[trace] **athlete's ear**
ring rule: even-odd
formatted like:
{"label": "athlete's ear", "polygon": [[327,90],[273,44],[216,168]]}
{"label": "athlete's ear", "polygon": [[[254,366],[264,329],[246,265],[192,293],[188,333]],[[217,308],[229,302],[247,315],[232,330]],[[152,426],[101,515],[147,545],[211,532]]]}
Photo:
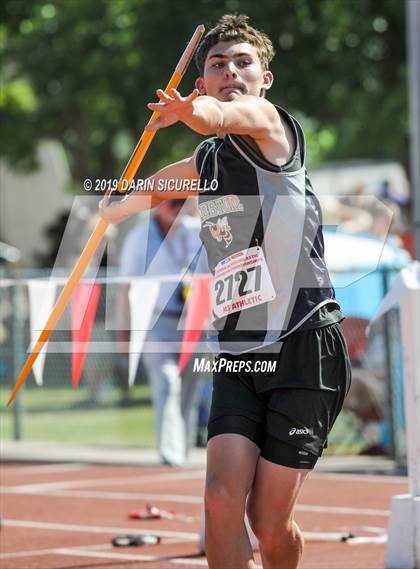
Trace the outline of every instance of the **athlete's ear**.
{"label": "athlete's ear", "polygon": [[199,91],[200,95],[205,95],[206,93],[204,85],[204,80],[202,77],[198,77],[195,82],[195,86]]}
{"label": "athlete's ear", "polygon": [[271,71],[267,70],[263,72],[262,83],[262,89],[266,90],[270,89],[273,83],[274,79],[273,74]]}

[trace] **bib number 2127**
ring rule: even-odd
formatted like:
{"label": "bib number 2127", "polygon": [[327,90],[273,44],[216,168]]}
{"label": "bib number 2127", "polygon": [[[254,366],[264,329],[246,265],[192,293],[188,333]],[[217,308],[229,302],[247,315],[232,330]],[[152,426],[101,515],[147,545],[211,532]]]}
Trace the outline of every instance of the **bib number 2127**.
{"label": "bib number 2127", "polygon": [[215,269],[215,275],[213,287],[213,311],[217,317],[221,318],[229,314],[267,302],[275,298],[275,293],[263,251],[260,247],[254,247],[236,253],[219,262]]}

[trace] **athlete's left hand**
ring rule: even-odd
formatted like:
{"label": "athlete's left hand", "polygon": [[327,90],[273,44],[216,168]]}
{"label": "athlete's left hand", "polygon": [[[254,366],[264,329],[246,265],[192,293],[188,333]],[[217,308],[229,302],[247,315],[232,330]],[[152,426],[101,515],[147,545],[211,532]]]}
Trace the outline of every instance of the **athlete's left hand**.
{"label": "athlete's left hand", "polygon": [[110,202],[110,192],[103,197],[99,204],[98,211],[100,217],[109,224],[117,224],[123,221],[130,216],[132,212],[130,211],[129,202],[130,195],[125,195],[121,200]]}
{"label": "athlete's left hand", "polygon": [[172,88],[167,95],[163,90],[159,89],[156,91],[159,98],[159,103],[148,103],[147,107],[152,111],[156,111],[160,113],[159,117],[152,123],[146,126],[144,130],[155,132],[161,128],[165,128],[174,124],[178,121],[191,116],[193,109],[193,102],[199,95],[199,91],[195,88],[191,94],[186,97],[182,97],[178,91]]}

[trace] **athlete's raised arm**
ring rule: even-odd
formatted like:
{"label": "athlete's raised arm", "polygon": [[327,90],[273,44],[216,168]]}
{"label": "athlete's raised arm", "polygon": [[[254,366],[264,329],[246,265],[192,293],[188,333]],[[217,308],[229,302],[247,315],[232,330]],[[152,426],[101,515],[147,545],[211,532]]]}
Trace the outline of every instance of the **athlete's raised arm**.
{"label": "athlete's raised arm", "polygon": [[199,96],[199,92],[196,88],[188,97],[182,97],[176,89],[172,89],[168,95],[161,90],[156,91],[160,101],[156,103],[149,103],[148,108],[154,111],[158,111],[160,115],[147,129],[153,131],[170,126],[179,120],[195,131],[201,134],[222,136],[228,133],[248,136],[254,139],[269,160],[272,156],[281,159],[289,155],[290,146],[283,123],[275,106],[266,99],[261,97],[250,95],[243,95],[231,101],[221,101],[211,96]]}
{"label": "athlete's raised arm", "polygon": [[[101,202],[99,206],[99,215],[108,223],[116,224],[121,222],[134,214],[156,207],[161,201],[169,199],[183,199],[197,196],[198,192],[199,177],[195,165],[194,157],[190,157],[167,166],[160,170],[143,182],[143,188],[151,188],[146,191],[135,191],[118,201],[110,203],[109,196],[105,197]],[[180,190],[169,187],[168,183],[173,180],[174,182],[181,181],[186,190]]]}

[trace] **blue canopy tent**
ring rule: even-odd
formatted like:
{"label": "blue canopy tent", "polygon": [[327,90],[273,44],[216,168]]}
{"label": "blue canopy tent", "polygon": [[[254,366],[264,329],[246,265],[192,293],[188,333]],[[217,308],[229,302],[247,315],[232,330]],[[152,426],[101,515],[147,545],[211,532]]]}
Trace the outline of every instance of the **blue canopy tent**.
{"label": "blue canopy tent", "polygon": [[378,307],[385,293],[386,281],[384,277],[384,273],[389,276],[388,287],[399,271],[410,262],[410,255],[403,249],[392,244],[386,243],[375,237],[363,234],[353,234],[336,231],[324,228],[325,258],[336,293],[337,298],[346,316],[370,320]]}

